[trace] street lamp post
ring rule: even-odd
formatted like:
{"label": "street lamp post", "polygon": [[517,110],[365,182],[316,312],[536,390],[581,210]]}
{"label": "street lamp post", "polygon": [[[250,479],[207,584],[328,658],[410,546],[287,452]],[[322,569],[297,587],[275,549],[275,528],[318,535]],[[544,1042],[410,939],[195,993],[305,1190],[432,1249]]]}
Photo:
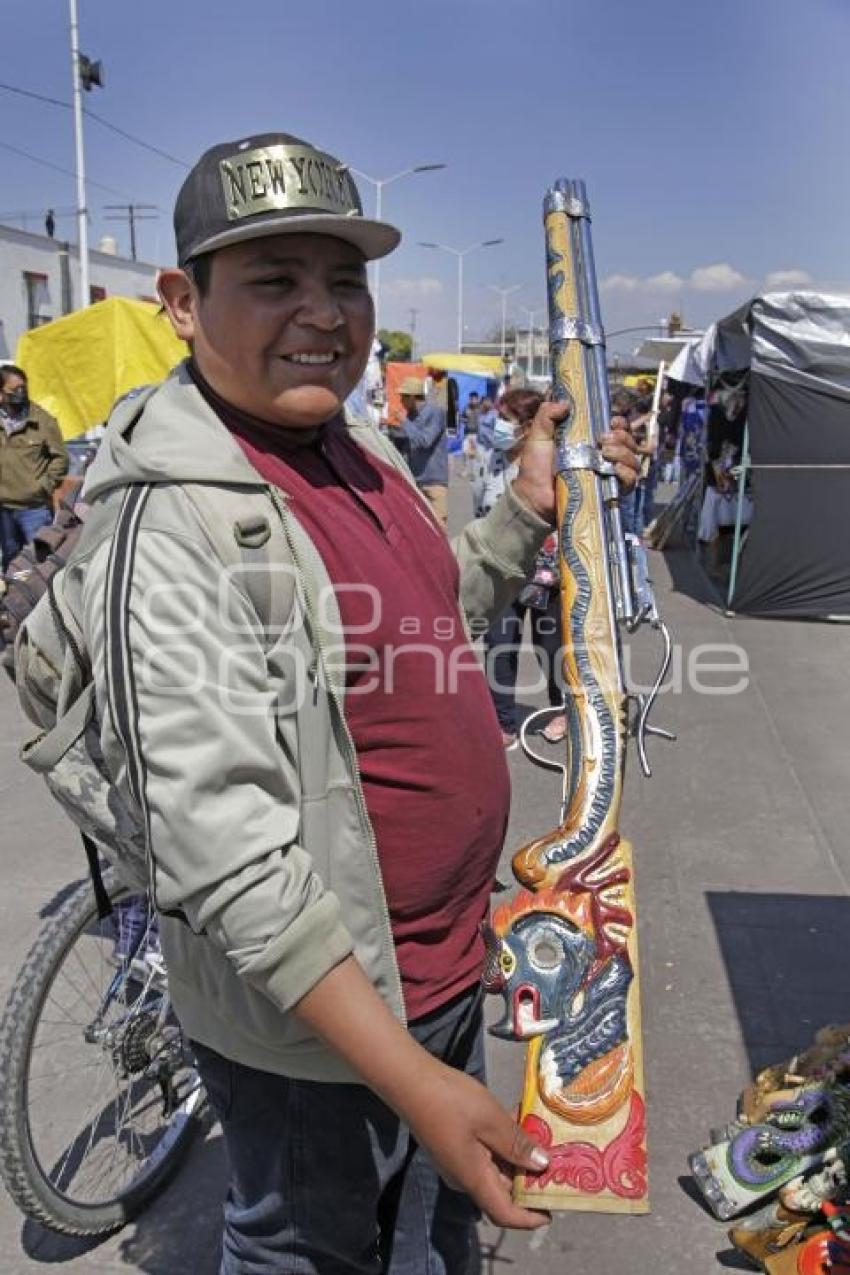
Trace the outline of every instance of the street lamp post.
{"label": "street lamp post", "polygon": [[486,286],[491,290],[499,294],[501,298],[501,357],[504,365],[506,357],[506,332],[507,310],[507,297],[514,292],[520,289],[523,285],[519,284],[508,287],[502,287],[490,284]]}
{"label": "street lamp post", "polygon": [[[349,170],[358,177],[371,183],[376,189],[376,220],[381,220],[382,212],[382,195],[383,187],[411,174],[440,170],[446,168],[446,163],[431,163],[417,165],[401,171],[387,178],[377,179],[355,168]],[[373,263],[373,290],[375,314],[375,331],[378,331],[380,324],[380,261],[376,259]]]}
{"label": "street lamp post", "polygon": [[473,244],[461,249],[440,243],[420,241],[420,246],[444,251],[453,255],[457,258],[458,266],[457,305],[457,351],[461,353],[463,341],[463,265],[464,257],[469,253],[480,248],[497,245],[504,242],[504,238],[497,238]]}
{"label": "street lamp post", "polygon": [[535,354],[534,345],[535,329],[534,322],[537,310],[522,306],[521,309],[528,315],[529,329],[528,358],[528,375],[533,377],[535,365]]}

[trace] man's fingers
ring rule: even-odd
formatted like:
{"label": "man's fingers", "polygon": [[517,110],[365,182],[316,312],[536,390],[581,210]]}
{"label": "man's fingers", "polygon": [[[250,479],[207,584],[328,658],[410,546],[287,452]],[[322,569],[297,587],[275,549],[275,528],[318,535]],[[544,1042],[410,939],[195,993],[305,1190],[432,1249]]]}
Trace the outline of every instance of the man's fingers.
{"label": "man's fingers", "polygon": [[549,1166],[549,1157],[546,1151],[528,1135],[520,1125],[514,1125],[513,1144],[508,1159],[512,1164],[539,1172]]}
{"label": "man's fingers", "polygon": [[569,403],[563,400],[558,402],[550,401],[543,402],[538,409],[532,422],[530,432],[533,437],[551,439],[555,425],[561,423],[569,415],[570,407]]}
{"label": "man's fingers", "polygon": [[549,1165],[549,1158],[545,1149],[532,1139],[521,1126],[510,1120],[506,1113],[499,1111],[500,1119],[497,1124],[492,1125],[488,1136],[483,1139],[493,1155],[505,1165],[514,1166],[539,1173]]}
{"label": "man's fingers", "polygon": [[515,1229],[530,1230],[536,1230],[548,1225],[552,1217],[547,1213],[526,1209],[514,1204],[512,1200],[505,1200],[491,1208],[484,1206],[483,1211],[491,1222],[496,1226]]}
{"label": "man's fingers", "polygon": [[547,1212],[527,1209],[514,1203],[511,1197],[511,1180],[500,1174],[498,1179],[486,1182],[476,1194],[477,1202],[493,1225],[517,1229],[534,1230],[546,1225],[551,1219]]}

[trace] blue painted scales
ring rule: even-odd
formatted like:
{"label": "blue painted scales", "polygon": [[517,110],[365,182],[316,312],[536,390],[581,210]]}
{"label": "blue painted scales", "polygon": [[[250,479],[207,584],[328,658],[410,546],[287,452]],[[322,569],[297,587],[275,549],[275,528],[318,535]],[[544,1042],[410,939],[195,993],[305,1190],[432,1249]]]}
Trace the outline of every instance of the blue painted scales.
{"label": "blue painted scales", "polygon": [[[515,1181],[516,1200],[533,1207],[636,1213],[648,1212],[644,1091],[632,851],[617,831],[630,715],[642,769],[649,775],[645,744],[648,734],[670,735],[648,724],[649,713],[669,666],[672,641],[658,614],[643,549],[636,537],[623,533],[617,476],[598,450],[599,437],[610,428],[608,383],[585,186],[581,181],[560,180],[548,193],[544,205],[553,396],[571,401],[571,413],[556,435],[556,501],[560,546],[563,675],[568,751],[564,764],[536,754],[527,741],[538,714],[526,720],[521,737],[526,753],[535,761],[563,772],[562,820],[555,830],[525,846],[513,857],[513,871],[522,888],[511,902],[497,908],[486,931],[489,952],[484,987],[504,997],[505,1016],[491,1028],[495,1035],[528,1042],[520,1121],[549,1150],[550,1166],[541,1176],[521,1175]],[[630,695],[624,685],[620,636],[646,623],[659,632],[664,653],[656,682],[648,695]]]}

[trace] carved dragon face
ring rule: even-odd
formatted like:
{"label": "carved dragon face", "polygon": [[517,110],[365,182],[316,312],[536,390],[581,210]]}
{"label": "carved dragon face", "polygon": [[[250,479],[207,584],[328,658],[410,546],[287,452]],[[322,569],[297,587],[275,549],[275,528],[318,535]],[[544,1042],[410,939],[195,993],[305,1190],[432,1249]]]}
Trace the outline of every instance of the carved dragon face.
{"label": "carved dragon face", "polygon": [[501,994],[505,1001],[505,1016],[490,1029],[493,1035],[510,1039],[527,1039],[552,1032],[569,1016],[574,1001],[578,997],[594,955],[594,941],[563,916],[541,911],[520,916],[501,938],[489,925],[483,929],[487,953],[483,984],[487,991]]}

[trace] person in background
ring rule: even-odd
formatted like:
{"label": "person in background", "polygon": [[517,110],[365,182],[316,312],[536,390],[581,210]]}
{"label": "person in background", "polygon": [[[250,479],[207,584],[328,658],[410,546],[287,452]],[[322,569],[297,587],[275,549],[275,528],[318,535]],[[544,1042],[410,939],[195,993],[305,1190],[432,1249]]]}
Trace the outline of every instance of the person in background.
{"label": "person in background", "polygon": [[54,513],[53,498],[69,469],[69,458],[57,421],[39,405],[30,401],[26,373],[20,368],[10,364],[0,367],[0,502],[0,538],[3,572],[39,529],[51,523]]}
{"label": "person in background", "polygon": [[679,404],[675,396],[669,391],[664,391],[661,398],[658,425],[659,447],[659,477],[664,482],[674,482],[675,466],[676,434],[678,420]]}
{"label": "person in background", "polygon": [[477,391],[470,391],[466,404],[459,414],[459,422],[458,429],[461,439],[459,458],[459,473],[464,477],[468,476],[471,467],[474,466],[477,452],[477,440],[478,422],[481,410],[479,395]]}
{"label": "person in background", "polygon": [[[677,451],[679,466],[679,491],[683,490],[695,475],[701,472],[705,447],[707,414],[704,390],[700,387],[683,400],[679,424]],[[688,512],[685,529],[686,536],[691,542],[695,541],[701,501],[692,499]]]}
{"label": "person in background", "polygon": [[485,508],[485,493],[492,455],[494,430],[498,420],[498,414],[491,399],[486,396],[481,401],[478,424],[475,461],[473,465],[472,492],[474,517],[481,517]]}
{"label": "person in background", "polygon": [[[532,644],[546,677],[549,702],[554,709],[563,709],[563,696],[559,680],[558,653],[560,646],[558,547],[557,532],[547,537],[517,598],[490,626],[484,638],[489,686],[506,750],[512,751],[518,743],[519,715],[515,691],[525,618],[529,616]],[[503,494],[507,483],[513,480],[525,438],[534,417],[544,400],[542,394],[530,389],[521,388],[507,392],[499,402],[498,418],[494,429],[489,478],[485,486],[483,513],[487,513]],[[561,710],[547,724],[542,733],[548,742],[559,743],[566,734],[566,718]]]}
{"label": "person in background", "polygon": [[658,473],[657,455],[658,449],[658,439],[650,440],[649,431],[652,414],[652,396],[643,396],[638,398],[635,404],[635,417],[631,423],[632,433],[637,445],[638,453],[649,461],[647,471],[637,485],[634,506],[633,529],[636,535],[642,536],[653,517]]}
{"label": "person in background", "polygon": [[473,435],[477,435],[479,418],[482,410],[480,398],[478,392],[473,390],[469,394],[467,402],[461,414],[461,419],[463,420],[465,436]]}
{"label": "person in background", "polygon": [[[625,423],[626,427],[632,432],[632,422],[636,415],[636,396],[629,390],[623,387],[614,391],[611,397],[611,410],[614,417]],[[620,497],[620,506],[623,532],[635,534],[636,529],[636,490],[633,489]]]}
{"label": "person in background", "polygon": [[448,454],[446,436],[446,414],[435,399],[427,401],[423,382],[419,378],[408,377],[401,383],[400,396],[407,417],[392,430],[407,442],[406,457],[416,483],[429,502],[437,521],[445,530],[448,519]]}

